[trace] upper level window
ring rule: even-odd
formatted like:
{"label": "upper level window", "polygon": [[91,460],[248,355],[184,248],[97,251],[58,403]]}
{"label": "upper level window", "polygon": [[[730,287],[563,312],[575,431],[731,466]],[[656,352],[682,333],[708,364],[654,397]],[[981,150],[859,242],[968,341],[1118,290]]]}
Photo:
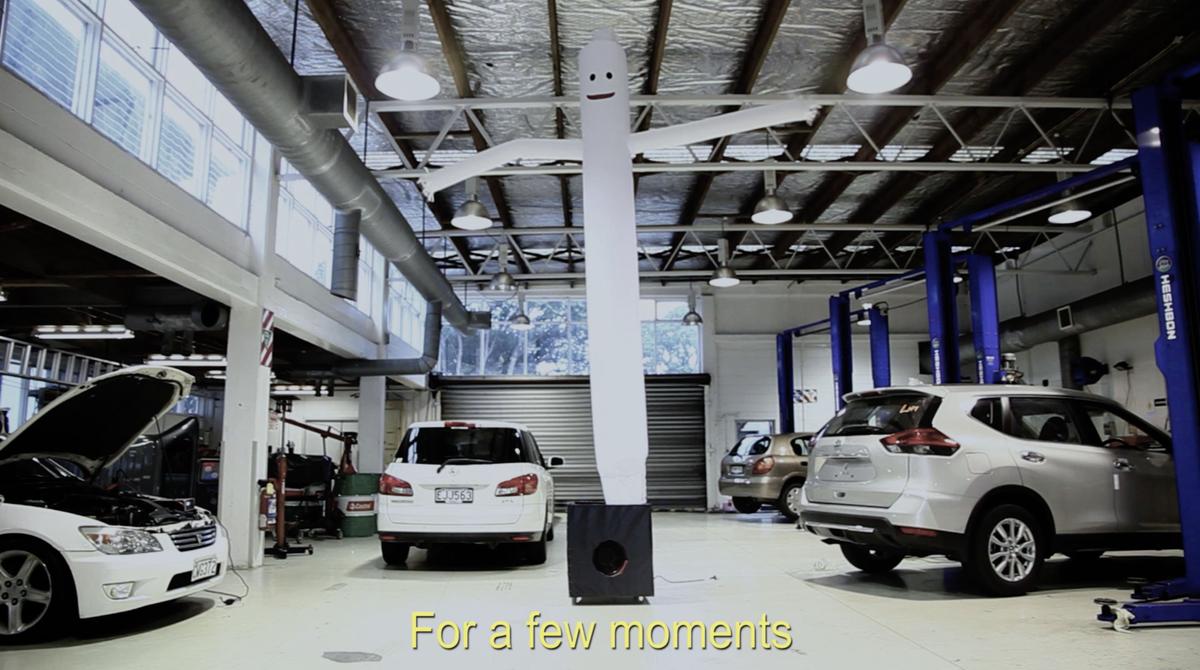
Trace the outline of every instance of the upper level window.
{"label": "upper level window", "polygon": [[0,64],[94,127],[119,147],[150,165],[235,225],[245,227],[248,206],[250,171],[250,128],[235,108],[219,95],[199,70],[174,48],[128,0],[8,0],[0,46]]}
{"label": "upper level window", "polygon": [[[524,331],[511,328],[510,320],[516,313],[516,299],[475,300],[470,309],[491,311],[493,328],[465,335],[452,328],[444,328],[439,370],[446,375],[476,376],[481,375],[549,376],[584,375],[589,373],[587,315],[586,301],[581,298],[551,298],[531,297],[526,300],[526,312],[533,326]],[[680,322],[687,309],[686,299],[644,299],[638,304],[642,319],[643,361],[646,374],[700,373],[700,329],[684,325]]]}

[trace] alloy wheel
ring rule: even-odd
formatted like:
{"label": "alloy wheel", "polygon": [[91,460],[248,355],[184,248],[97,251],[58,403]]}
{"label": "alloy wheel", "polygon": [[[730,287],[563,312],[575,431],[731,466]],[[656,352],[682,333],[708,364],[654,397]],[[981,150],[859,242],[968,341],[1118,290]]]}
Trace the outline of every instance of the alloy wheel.
{"label": "alloy wheel", "polygon": [[987,548],[989,563],[997,576],[1008,582],[1020,582],[1029,576],[1036,564],[1037,550],[1035,537],[1030,527],[1019,519],[1009,517],[1001,520],[993,528],[989,536]]}
{"label": "alloy wheel", "polygon": [[17,635],[34,627],[42,620],[50,609],[52,593],[51,575],[48,567],[36,554],[18,549],[0,552],[0,635]]}
{"label": "alloy wheel", "polygon": [[787,508],[794,514],[798,515],[800,511],[799,505],[802,493],[802,488],[798,486],[795,486],[788,491],[785,501]]}

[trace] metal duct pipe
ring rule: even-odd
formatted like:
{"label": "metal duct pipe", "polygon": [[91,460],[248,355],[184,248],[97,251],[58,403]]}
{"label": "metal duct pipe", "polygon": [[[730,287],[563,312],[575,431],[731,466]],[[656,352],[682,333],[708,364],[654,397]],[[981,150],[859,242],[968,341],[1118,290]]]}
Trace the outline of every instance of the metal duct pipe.
{"label": "metal duct pipe", "polygon": [[331,284],[330,292],[339,297],[351,300],[357,300],[357,289],[361,214],[360,210],[339,211],[335,215],[333,242]]}
{"label": "metal duct pipe", "polygon": [[442,304],[447,321],[463,331],[473,326],[471,316],[422,246],[399,210],[338,130],[320,128],[306,113],[304,84],[242,0],[207,0],[203,2],[181,2],[177,0],[133,0],[133,4],[175,45],[291,164],[338,210],[361,210],[362,234],[407,278],[427,301]]}
{"label": "metal duct pipe", "polygon": [[[1014,318],[1001,323],[1001,352],[1012,353],[1027,350],[1037,345],[1058,340],[1150,314],[1155,313],[1157,308],[1153,279],[1148,277],[1103,292],[1070,304],[1074,325],[1064,330],[1059,327],[1057,308],[1029,316]],[[963,360],[974,360],[972,337],[960,337],[960,350]]]}
{"label": "metal duct pipe", "polygon": [[351,379],[364,377],[423,374],[431,372],[437,364],[440,352],[440,343],[442,323],[441,306],[437,303],[429,302],[424,330],[423,354],[419,357],[403,359],[357,359],[335,364],[331,368],[320,370],[289,370],[284,374],[299,379]]}
{"label": "metal duct pipe", "polygon": [[124,321],[125,326],[136,331],[165,332],[209,331],[223,330],[228,322],[229,312],[225,306],[213,301],[205,301],[190,305],[167,307],[156,307],[130,310],[126,315]]}

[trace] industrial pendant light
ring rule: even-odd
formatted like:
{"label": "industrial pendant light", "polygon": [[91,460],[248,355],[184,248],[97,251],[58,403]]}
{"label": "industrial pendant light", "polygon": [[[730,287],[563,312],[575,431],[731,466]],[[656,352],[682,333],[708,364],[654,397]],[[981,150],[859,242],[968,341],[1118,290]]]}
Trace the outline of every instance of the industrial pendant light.
{"label": "industrial pendant light", "polygon": [[912,76],[912,71],[898,50],[886,43],[884,35],[884,23],[882,11],[881,0],[863,0],[864,26],[869,46],[858,55],[852,65],[847,81],[847,88],[858,93],[877,94],[893,91],[908,83]]}
{"label": "industrial pendant light", "polygon": [[477,179],[473,177],[466,181],[467,200],[459,206],[451,221],[452,225],[460,229],[474,231],[483,230],[492,226],[493,222],[485,206],[477,199]]}
{"label": "industrial pendant light", "polygon": [[523,288],[518,288],[517,296],[518,306],[518,311],[509,320],[510,329],[520,331],[526,331],[532,329],[532,322],[525,310],[525,297]]}
{"label": "industrial pendant light", "polygon": [[732,267],[728,263],[728,240],[723,238],[719,240],[718,253],[719,266],[716,269],[708,281],[709,285],[718,288],[727,288],[736,286],[741,282]]}
{"label": "industrial pendant light", "polygon": [[[1080,204],[1077,200],[1072,199],[1065,202],[1059,203],[1052,208],[1047,219],[1049,223],[1054,224],[1067,225],[1082,222],[1092,217],[1092,212]],[[1060,182],[1069,176],[1064,173],[1059,173],[1058,177]],[[1069,191],[1063,195],[1071,195]]]}
{"label": "industrial pendant light", "polygon": [[489,288],[494,291],[510,293],[518,289],[516,279],[507,271],[508,261],[508,244],[499,244],[498,261],[500,268],[499,272],[493,276],[489,284]]}
{"label": "industrial pendant light", "polygon": [[697,326],[703,323],[703,319],[696,309],[697,305],[697,297],[695,292],[694,285],[689,285],[688,305],[689,310],[682,318],[682,324],[689,326]]}
{"label": "industrial pendant light", "polygon": [[765,170],[764,175],[764,196],[757,202],[751,219],[754,223],[770,225],[784,223],[790,221],[793,216],[786,201],[776,194],[776,176],[774,170]]}
{"label": "industrial pendant light", "polygon": [[440,92],[440,83],[429,74],[426,62],[416,51],[418,31],[419,4],[417,0],[403,0],[401,35],[401,51],[376,78],[375,87],[383,94],[392,98],[411,101],[430,99]]}

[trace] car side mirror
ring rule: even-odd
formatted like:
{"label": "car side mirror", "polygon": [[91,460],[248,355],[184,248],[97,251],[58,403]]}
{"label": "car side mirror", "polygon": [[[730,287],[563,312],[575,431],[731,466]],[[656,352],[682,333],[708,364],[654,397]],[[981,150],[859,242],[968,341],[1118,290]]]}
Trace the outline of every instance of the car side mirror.
{"label": "car side mirror", "polygon": [[556,468],[565,465],[565,461],[562,457],[556,456],[551,456],[548,463],[549,468]]}

